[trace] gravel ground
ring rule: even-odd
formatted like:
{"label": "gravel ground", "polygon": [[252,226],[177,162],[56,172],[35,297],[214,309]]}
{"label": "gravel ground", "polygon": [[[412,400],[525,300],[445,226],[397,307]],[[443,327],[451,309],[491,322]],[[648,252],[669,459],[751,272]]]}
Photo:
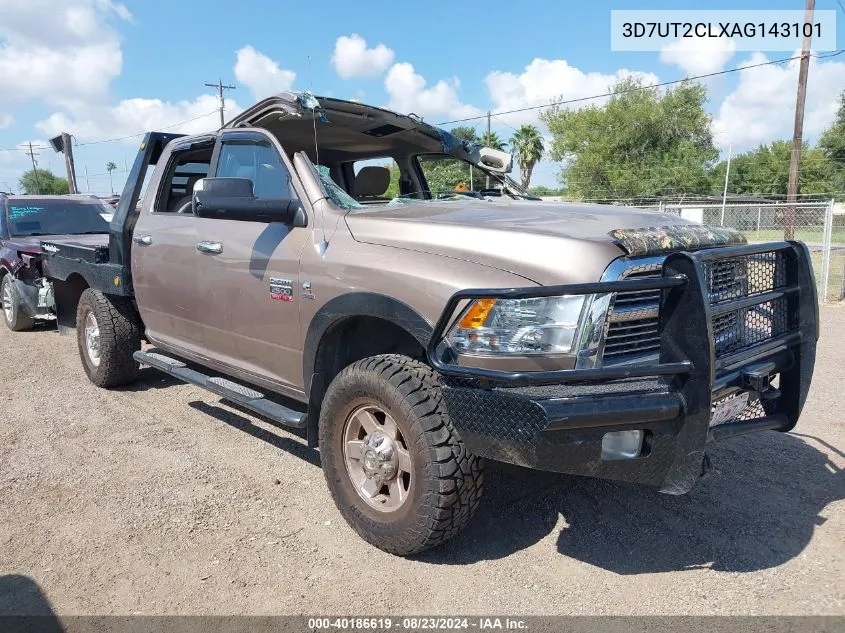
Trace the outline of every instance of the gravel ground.
{"label": "gravel ground", "polygon": [[715,471],[685,497],[670,497],[642,488],[488,464],[485,501],[469,529],[446,546],[412,560],[393,557],[368,546],[345,525],[331,501],[319,465],[319,456],[297,437],[227,405],[201,389],[175,382],[148,368],[131,388],[109,392],[90,385],[81,368],[74,338],[48,329],[18,334],[0,329],[0,611],[38,608],[40,596],[59,614],[237,614],[650,614],[845,614],[845,509],[843,387],[845,309],[824,308],[820,354],[809,402],[794,434],[768,432],[727,440],[711,451]]}

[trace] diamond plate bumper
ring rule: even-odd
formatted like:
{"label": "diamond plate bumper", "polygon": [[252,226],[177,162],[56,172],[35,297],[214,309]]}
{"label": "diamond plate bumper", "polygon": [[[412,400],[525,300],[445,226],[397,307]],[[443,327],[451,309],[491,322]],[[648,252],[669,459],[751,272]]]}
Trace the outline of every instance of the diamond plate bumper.
{"label": "diamond plate bumper", "polygon": [[[701,473],[707,444],[725,437],[767,429],[788,431],[796,424],[809,389],[818,335],[818,304],[808,251],[802,243],[789,242],[674,253],[664,261],[662,278],[535,288],[475,289],[458,292],[450,299],[434,330],[428,349],[429,362],[440,374],[444,399],[454,424],[469,450],[483,457],[539,469],[593,476],[656,486],[665,493],[682,494],[690,490]],[[510,298],[633,291],[661,289],[659,363],[650,365],[530,372],[511,372],[459,366],[444,337],[462,300],[486,297]],[[770,257],[774,252],[786,262],[777,286],[734,299],[714,298],[706,272],[711,262],[732,258]],[[713,317],[740,310],[743,322],[754,320],[754,343],[718,356]],[[750,391],[763,415],[710,427],[711,402],[738,390]],[[601,458],[602,437],[610,431],[644,430],[643,454],[633,459],[606,461]],[[784,301],[789,315],[789,329],[770,327],[769,337],[761,336],[759,311],[745,312],[760,302]],[[778,375],[777,388],[769,382]]]}

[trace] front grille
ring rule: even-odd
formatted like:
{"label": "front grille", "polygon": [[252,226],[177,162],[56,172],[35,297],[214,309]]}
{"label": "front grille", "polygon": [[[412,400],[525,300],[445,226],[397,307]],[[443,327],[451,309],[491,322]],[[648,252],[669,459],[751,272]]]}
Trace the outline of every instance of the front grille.
{"label": "front grille", "polygon": [[[778,290],[787,286],[786,255],[783,251],[769,252],[704,262],[704,277],[712,308],[718,308],[727,302]],[[716,357],[720,357],[743,350],[789,332],[797,327],[788,305],[789,299],[786,295],[713,317],[713,328]]]}
{"label": "front grille", "polygon": [[[658,329],[658,321],[661,290],[655,290],[616,293],[608,318],[609,324],[606,337],[603,358],[606,364],[620,363],[659,352],[660,343]],[[620,275],[620,279],[635,279],[652,278],[661,276],[661,262],[649,264],[634,265]]]}
{"label": "front grille", "polygon": [[[610,308],[603,358],[605,365],[636,361],[644,357],[659,353],[659,310],[661,290],[617,293]],[[716,307],[730,301],[781,289],[787,286],[787,256],[783,250],[703,262],[705,287],[711,306]],[[716,356],[720,357],[743,350],[795,329],[788,305],[789,298],[784,296],[742,309],[734,310],[713,317],[712,324]],[[661,276],[662,260],[652,260],[646,263],[635,262],[619,275],[619,279],[652,278]]]}

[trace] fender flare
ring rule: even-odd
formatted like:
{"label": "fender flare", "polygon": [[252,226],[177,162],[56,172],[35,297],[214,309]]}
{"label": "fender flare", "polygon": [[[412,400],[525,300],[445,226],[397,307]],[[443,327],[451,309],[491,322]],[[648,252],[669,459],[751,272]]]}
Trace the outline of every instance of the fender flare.
{"label": "fender flare", "polygon": [[334,298],[321,307],[311,320],[306,336],[303,349],[303,381],[306,393],[310,393],[320,343],[327,332],[340,322],[350,317],[374,317],[388,321],[407,331],[425,348],[428,343],[434,327],[413,308],[401,301],[382,294],[366,292],[352,292]]}

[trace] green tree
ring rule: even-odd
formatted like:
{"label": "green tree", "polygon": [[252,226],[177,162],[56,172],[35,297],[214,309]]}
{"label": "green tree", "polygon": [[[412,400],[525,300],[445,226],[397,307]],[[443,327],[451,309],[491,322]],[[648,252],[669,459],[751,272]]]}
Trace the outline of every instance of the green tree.
{"label": "green tree", "polygon": [[111,194],[114,195],[114,188],[112,178],[112,172],[117,169],[117,165],[113,162],[109,161],[106,166],[107,171],[109,175],[110,183]]}
{"label": "green tree", "polygon": [[[788,187],[788,175],[792,145],[791,141],[779,140],[733,157],[731,161],[727,190],[729,194],[740,195],[763,195],[786,196]],[[803,143],[799,173],[799,192],[806,194],[820,194],[832,192],[834,175],[830,161],[823,151]],[[721,161],[713,170],[712,191],[721,195],[723,190],[727,165],[726,161]]]}
{"label": "green tree", "polygon": [[48,169],[36,168],[25,172],[19,179],[19,186],[24,193],[32,195],[60,195],[69,193],[69,188],[67,180],[56,176],[53,172]]}
{"label": "green tree", "polygon": [[534,196],[562,196],[566,195],[566,190],[562,188],[552,188],[542,185],[536,185],[529,188],[529,193]]}
{"label": "green tree", "polygon": [[395,161],[391,161],[387,166],[390,172],[390,179],[389,184],[383,195],[386,198],[391,199],[400,196],[399,183],[401,175],[401,170]]}
{"label": "green tree", "polygon": [[461,126],[450,129],[450,133],[453,135],[464,140],[476,143],[480,140],[474,128],[466,126]]}
{"label": "green tree", "polygon": [[477,141],[483,146],[498,150],[504,150],[506,147],[506,143],[500,138],[496,132],[492,131],[489,133],[485,132]]}
{"label": "green tree", "polygon": [[510,141],[511,147],[520,168],[521,182],[522,186],[527,189],[529,186],[534,166],[541,159],[545,149],[543,140],[537,128],[532,125],[523,125],[515,132]]}
{"label": "green tree", "polygon": [[830,168],[832,191],[838,192],[840,198],[845,197],[845,89],[840,94],[837,115],[831,127],[824,131],[817,144],[818,149],[823,153],[830,163]]}
{"label": "green tree", "polygon": [[613,88],[614,95],[604,105],[575,110],[552,106],[540,116],[552,134],[551,159],[565,163],[558,178],[572,196],[591,199],[619,199],[668,195],[684,193],[708,193],[711,185],[710,169],[718,156],[710,130],[711,116],[705,111],[706,89],[702,84],[686,82],[664,92],[653,89],[642,89],[642,81],[634,77],[618,82]]}

